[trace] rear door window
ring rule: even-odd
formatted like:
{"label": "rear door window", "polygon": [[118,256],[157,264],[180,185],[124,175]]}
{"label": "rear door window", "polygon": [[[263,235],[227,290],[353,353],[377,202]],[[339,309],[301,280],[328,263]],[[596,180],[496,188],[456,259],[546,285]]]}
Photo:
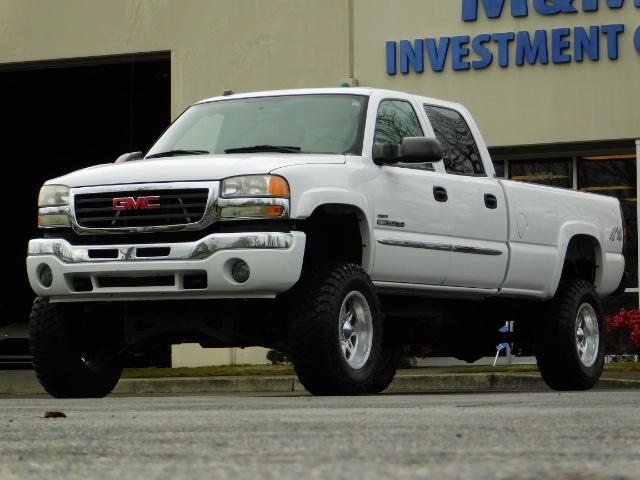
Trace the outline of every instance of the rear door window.
{"label": "rear door window", "polygon": [[424,109],[431,124],[437,139],[441,144],[443,150],[445,170],[449,173],[468,175],[486,175],[479,152],[471,131],[460,113],[452,109],[425,104]]}

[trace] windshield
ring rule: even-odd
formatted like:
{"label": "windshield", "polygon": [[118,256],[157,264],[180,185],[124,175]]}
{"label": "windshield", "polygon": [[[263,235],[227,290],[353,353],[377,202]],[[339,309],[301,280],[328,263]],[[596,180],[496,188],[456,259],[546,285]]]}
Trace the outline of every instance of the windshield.
{"label": "windshield", "polygon": [[315,94],[223,100],[199,104],[188,108],[166,131],[147,154],[146,158],[206,153],[227,154],[254,152],[301,153],[361,154],[367,97],[349,94]]}

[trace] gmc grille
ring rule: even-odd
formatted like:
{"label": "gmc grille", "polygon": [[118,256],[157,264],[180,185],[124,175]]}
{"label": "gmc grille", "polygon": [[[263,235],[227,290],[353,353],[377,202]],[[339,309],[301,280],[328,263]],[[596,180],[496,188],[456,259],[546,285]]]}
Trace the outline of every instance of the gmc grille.
{"label": "gmc grille", "polygon": [[[76,221],[79,226],[86,228],[144,227],[181,225],[199,222],[203,217],[207,206],[208,192],[206,188],[193,189],[140,190],[132,191],[123,191],[83,194],[76,195],[74,204]],[[135,208],[135,206],[121,210],[114,210],[113,204],[114,198],[130,197],[137,201],[137,198],[155,196],[159,197],[159,201],[154,201],[160,208]]]}

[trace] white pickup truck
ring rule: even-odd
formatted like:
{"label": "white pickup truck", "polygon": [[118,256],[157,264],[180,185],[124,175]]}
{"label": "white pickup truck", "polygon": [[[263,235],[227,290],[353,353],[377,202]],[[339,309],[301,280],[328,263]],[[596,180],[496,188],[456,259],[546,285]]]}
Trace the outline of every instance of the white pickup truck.
{"label": "white pickup truck", "polygon": [[[303,386],[315,395],[352,395],[381,392],[392,382],[403,345],[429,345],[469,363],[489,354],[502,341],[534,352],[542,377],[553,390],[587,390],[597,383],[603,368],[606,329],[600,298],[624,290],[624,220],[617,198],[496,178],[488,150],[469,112],[460,104],[400,92],[369,88],[332,88],[226,94],[195,103],[178,117],[147,152],[126,153],[111,164],[92,166],[45,182],[38,199],[38,223],[42,236],[29,242],[26,262],[30,284],[36,296],[30,317],[30,342],[37,378],[53,397],[101,397],[110,393],[119,380],[126,356],[185,342],[196,342],[205,347],[266,347],[288,355]],[[513,322],[509,332],[501,331],[506,322]]]}

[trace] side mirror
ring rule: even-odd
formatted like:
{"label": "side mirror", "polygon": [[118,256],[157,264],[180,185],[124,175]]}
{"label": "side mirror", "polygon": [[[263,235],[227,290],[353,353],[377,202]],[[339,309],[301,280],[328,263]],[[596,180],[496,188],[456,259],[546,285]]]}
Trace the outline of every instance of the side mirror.
{"label": "side mirror", "polygon": [[139,151],[135,151],[137,152],[124,153],[126,154],[121,155],[116,159],[114,163],[118,163],[136,160],[138,160],[144,157],[143,152]]}
{"label": "side mirror", "polygon": [[401,144],[384,143],[374,145],[373,152],[373,160],[377,165],[392,164],[400,162],[407,163],[416,163],[435,162],[442,161],[443,157],[442,149],[439,141],[435,138],[421,137],[404,137]]}

